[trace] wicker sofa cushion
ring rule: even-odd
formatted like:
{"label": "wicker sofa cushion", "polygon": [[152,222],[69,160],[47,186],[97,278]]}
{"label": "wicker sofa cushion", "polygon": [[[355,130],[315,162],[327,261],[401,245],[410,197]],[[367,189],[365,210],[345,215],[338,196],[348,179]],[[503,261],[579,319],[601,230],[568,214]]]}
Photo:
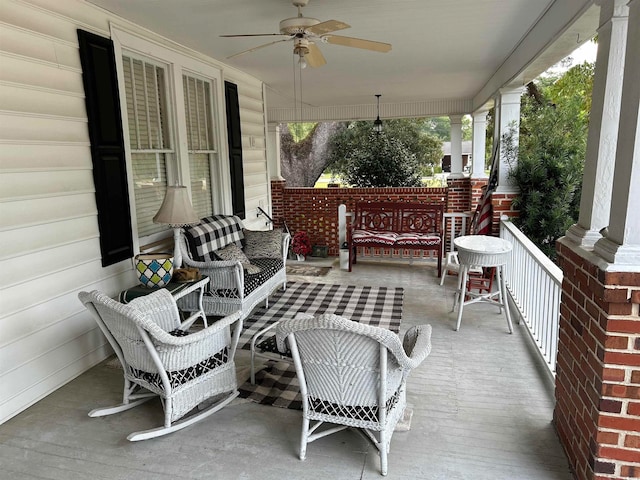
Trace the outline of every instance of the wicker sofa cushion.
{"label": "wicker sofa cushion", "polygon": [[234,243],[232,243],[221,249],[217,250],[214,252],[217,259],[231,261],[229,260],[239,261],[242,265],[246,272],[250,274],[256,274],[260,272],[260,267],[251,263],[243,251]]}
{"label": "wicker sofa cushion", "polygon": [[[252,259],[253,264],[260,268],[260,272],[255,274],[246,273],[244,277],[244,296],[247,296],[263,284],[270,278],[274,276],[277,272],[284,268],[283,259],[259,258],[257,259]],[[217,289],[207,293],[208,295],[212,295],[220,297],[233,298],[237,298],[238,296],[236,289]]]}
{"label": "wicker sofa cushion", "polygon": [[202,218],[200,224],[183,229],[192,259],[201,262],[217,260],[215,256],[214,252],[232,243],[234,243],[243,239],[243,225],[241,220],[236,216],[218,215]]}
{"label": "wicker sofa cushion", "polygon": [[282,258],[282,232],[279,228],[274,230],[258,231],[244,230],[244,241],[245,245],[243,250],[247,257],[252,258]]}

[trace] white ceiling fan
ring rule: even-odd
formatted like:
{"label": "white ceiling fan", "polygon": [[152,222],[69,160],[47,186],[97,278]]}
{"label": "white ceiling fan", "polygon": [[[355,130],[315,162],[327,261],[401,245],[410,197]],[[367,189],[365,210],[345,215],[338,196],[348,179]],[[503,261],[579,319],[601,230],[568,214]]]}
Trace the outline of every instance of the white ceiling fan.
{"label": "white ceiling fan", "polygon": [[293,5],[298,8],[298,16],[282,20],[279,25],[280,33],[256,34],[219,35],[223,37],[284,36],[288,37],[248,49],[227,57],[227,60],[274,44],[294,40],[294,54],[299,56],[299,61],[302,67],[309,65],[313,67],[319,67],[326,64],[326,60],[316,44],[320,42],[358,48],[385,53],[391,50],[391,44],[356,38],[336,35],[332,32],[349,28],[348,24],[335,20],[321,21],[315,18],[303,17],[301,8],[308,4],[308,0],[292,0]]}

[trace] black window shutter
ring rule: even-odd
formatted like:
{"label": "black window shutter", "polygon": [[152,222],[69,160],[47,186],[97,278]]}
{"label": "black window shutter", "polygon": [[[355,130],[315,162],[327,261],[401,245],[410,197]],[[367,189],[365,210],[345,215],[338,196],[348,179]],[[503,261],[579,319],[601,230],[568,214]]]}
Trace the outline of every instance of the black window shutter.
{"label": "black window shutter", "polygon": [[225,92],[229,157],[231,178],[232,196],[233,214],[245,219],[245,203],[244,184],[243,167],[242,144],[240,117],[240,110],[238,96],[238,88],[236,84],[225,81]]}
{"label": "black window shutter", "polygon": [[100,243],[103,267],[133,257],[133,244],[123,135],[114,50],[112,40],[78,29],[79,46],[83,75],[92,159],[100,238]]}

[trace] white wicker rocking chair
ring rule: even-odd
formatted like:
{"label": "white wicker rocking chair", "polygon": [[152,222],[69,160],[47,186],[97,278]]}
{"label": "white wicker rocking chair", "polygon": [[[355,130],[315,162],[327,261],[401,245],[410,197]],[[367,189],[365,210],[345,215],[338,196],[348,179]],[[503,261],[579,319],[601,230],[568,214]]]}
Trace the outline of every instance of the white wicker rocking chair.
{"label": "white wicker rocking chair", "polygon": [[[199,331],[189,334],[181,330],[180,317],[176,303],[170,293],[163,289],[145,296],[135,299],[128,304],[122,304],[97,291],[79,293],[79,298],[92,314],[120,360],[124,373],[124,387],[123,400],[120,405],[92,410],[88,415],[94,417],[110,415],[133,408],[157,396],[162,399],[165,417],[163,426],[149,430],[132,433],[126,438],[131,441],[144,440],[168,434],[186,427],[213,414],[229,403],[238,395],[234,357],[242,325],[239,312],[230,315]],[[212,405],[181,420],[188,413],[200,404],[213,397],[218,397]],[[230,328],[234,323],[233,335]]]}
{"label": "white wicker rocking chair", "polygon": [[[430,352],[431,325],[414,326],[405,335],[402,343],[396,334],[386,329],[362,324],[331,314],[323,314],[318,316],[299,315],[294,319],[284,320],[278,323],[276,334],[279,350],[284,351],[287,339],[293,356],[303,401],[303,423],[300,450],[300,459],[305,460],[307,444],[330,434],[352,427],[357,428],[378,449],[380,456],[381,475],[387,475],[387,458],[392,434],[406,407],[406,380],[410,371],[418,366]],[[338,425],[315,434],[319,426],[326,421]]]}

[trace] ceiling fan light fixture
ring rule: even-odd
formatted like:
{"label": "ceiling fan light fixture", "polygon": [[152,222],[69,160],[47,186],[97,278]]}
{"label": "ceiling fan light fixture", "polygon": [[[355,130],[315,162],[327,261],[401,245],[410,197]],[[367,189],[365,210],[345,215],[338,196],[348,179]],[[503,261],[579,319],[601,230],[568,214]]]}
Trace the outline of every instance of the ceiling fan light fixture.
{"label": "ceiling fan light fixture", "polygon": [[308,63],[305,57],[309,53],[308,42],[304,39],[296,39],[296,43],[294,49],[294,55],[298,55],[298,64],[301,69],[307,68]]}
{"label": "ceiling fan light fixture", "polygon": [[379,133],[383,131],[383,126],[382,121],[380,118],[379,111],[380,113],[379,104],[381,94],[376,94],[377,102],[377,117],[376,119],[373,123],[373,128],[376,133]]}

